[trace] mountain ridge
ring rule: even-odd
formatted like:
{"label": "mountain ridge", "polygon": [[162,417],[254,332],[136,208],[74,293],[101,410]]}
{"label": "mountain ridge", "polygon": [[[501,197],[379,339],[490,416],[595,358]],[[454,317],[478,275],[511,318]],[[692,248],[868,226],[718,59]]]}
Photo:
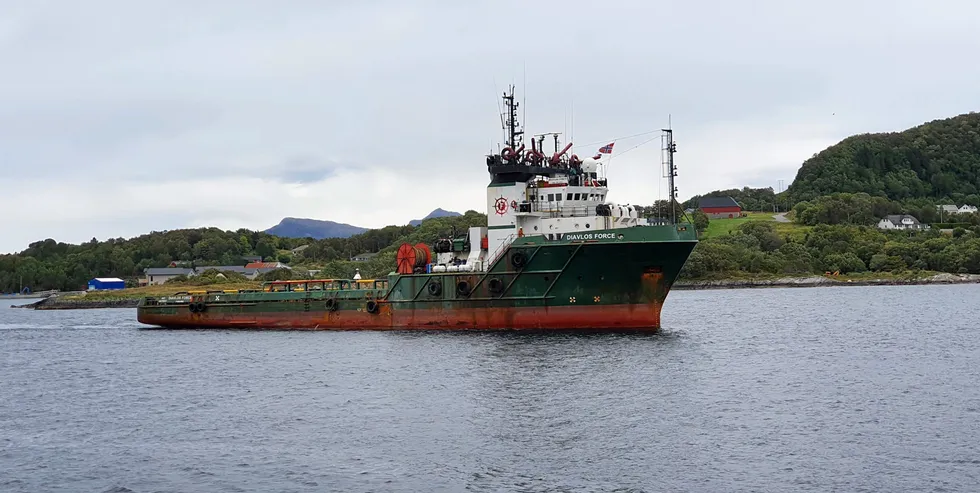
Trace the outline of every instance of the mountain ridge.
{"label": "mountain ridge", "polygon": [[326,220],[320,220],[304,218],[286,217],[278,224],[264,231],[269,234],[282,237],[295,238],[302,238],[311,237],[315,239],[338,238],[345,238],[368,231],[368,229],[353,225]]}
{"label": "mountain ridge", "polygon": [[[305,238],[310,237],[318,240],[332,238],[348,238],[355,235],[366,232],[372,229],[339,222],[306,218],[285,217],[276,225],[263,231],[268,234],[289,238]],[[463,215],[460,213],[437,208],[421,219],[416,219],[409,221],[409,225],[418,227],[424,220],[440,217],[457,217]]]}
{"label": "mountain ridge", "polygon": [[462,215],[461,213],[450,211],[445,210],[441,208],[437,208],[421,219],[411,220],[408,225],[414,226],[418,226],[424,221],[428,219],[439,217],[457,217]]}

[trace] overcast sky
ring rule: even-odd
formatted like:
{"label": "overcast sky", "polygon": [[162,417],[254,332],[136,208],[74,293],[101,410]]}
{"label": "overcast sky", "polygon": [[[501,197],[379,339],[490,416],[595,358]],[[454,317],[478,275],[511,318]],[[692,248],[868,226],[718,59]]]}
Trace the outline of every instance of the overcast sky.
{"label": "overcast sky", "polygon": [[[487,180],[484,154],[501,139],[498,98],[510,81],[526,104],[528,132],[570,131],[576,144],[589,144],[664,128],[670,116],[677,140],[680,199],[721,188],[789,184],[802,161],[848,135],[870,131],[892,131],[974,110],[980,105],[979,2],[906,0],[794,2],[784,0],[683,2],[652,0],[585,2],[317,0],[103,1],[0,1],[0,176],[5,207],[0,214],[0,252],[20,251],[32,241],[48,238],[71,242],[132,236],[155,230],[205,226],[265,229],[287,216],[327,219],[368,227],[407,223],[438,207],[456,211],[483,210]],[[658,140],[612,159],[608,171],[613,201],[646,204],[663,196]],[[618,153],[642,142],[643,137],[616,141]],[[587,156],[602,144],[576,149]]]}

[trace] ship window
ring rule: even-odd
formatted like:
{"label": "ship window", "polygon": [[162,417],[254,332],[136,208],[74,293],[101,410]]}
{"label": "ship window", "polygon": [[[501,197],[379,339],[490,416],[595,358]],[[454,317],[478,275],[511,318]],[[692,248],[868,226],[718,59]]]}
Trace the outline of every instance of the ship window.
{"label": "ship window", "polygon": [[543,194],[539,196],[539,199],[543,201],[545,198],[545,197]]}
{"label": "ship window", "polygon": [[566,197],[566,200],[572,200],[573,195],[570,193],[568,193]]}
{"label": "ship window", "polygon": [[574,193],[574,200],[579,200],[581,199],[581,195],[580,193],[576,193],[575,195]]}
{"label": "ship window", "polygon": [[548,200],[549,202],[554,201],[554,194],[548,194]]}

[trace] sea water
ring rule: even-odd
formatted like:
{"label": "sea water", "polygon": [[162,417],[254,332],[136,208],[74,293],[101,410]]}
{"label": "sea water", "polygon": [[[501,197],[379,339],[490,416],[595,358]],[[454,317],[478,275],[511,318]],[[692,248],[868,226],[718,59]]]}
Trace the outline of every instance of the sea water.
{"label": "sea water", "polygon": [[860,287],[674,291],[663,312],[664,331],[657,335],[539,335],[442,333],[165,331],[140,329],[133,309],[35,311],[6,308],[13,302],[0,300],[0,492],[522,491],[977,491],[980,475],[980,285]]}

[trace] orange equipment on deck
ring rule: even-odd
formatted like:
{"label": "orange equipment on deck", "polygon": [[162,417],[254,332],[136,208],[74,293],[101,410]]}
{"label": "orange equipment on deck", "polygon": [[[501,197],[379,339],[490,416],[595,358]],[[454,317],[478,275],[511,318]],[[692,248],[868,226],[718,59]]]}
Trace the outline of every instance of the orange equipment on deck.
{"label": "orange equipment on deck", "polygon": [[426,244],[420,243],[413,245],[404,242],[398,249],[396,258],[397,272],[401,274],[412,274],[415,268],[424,268],[427,264],[431,262],[431,252]]}

